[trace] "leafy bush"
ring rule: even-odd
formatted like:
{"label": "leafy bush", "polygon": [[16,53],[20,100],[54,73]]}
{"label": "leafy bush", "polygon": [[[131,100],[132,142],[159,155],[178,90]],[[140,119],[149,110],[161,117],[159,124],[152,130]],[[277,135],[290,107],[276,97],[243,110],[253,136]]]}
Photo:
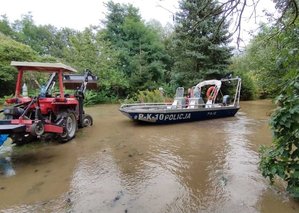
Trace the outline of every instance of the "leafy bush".
{"label": "leafy bush", "polygon": [[270,125],[274,134],[273,144],[269,147],[261,146],[261,159],[260,166],[263,176],[268,177],[272,184],[275,176],[278,176],[287,182],[287,190],[293,198],[299,198],[299,75],[297,75],[294,80],[288,82],[276,100],[277,108],[271,118]]}
{"label": "leafy bush", "polygon": [[256,98],[257,94],[257,88],[252,77],[251,75],[250,77],[250,73],[249,73],[238,72],[234,74],[237,75],[242,79],[242,85],[241,92],[240,96],[241,100],[252,100]]}
{"label": "leafy bush", "polygon": [[150,90],[145,90],[143,91],[139,91],[135,94],[132,96],[134,97],[124,100],[123,104],[124,103],[160,103],[165,101],[164,97],[160,91],[158,90],[148,91]]}
{"label": "leafy bush", "polygon": [[160,84],[161,86],[162,89],[163,87],[163,94],[167,100],[168,99],[169,99],[170,96],[171,100],[174,96],[176,91],[176,88],[180,86],[181,85],[177,85],[173,82],[171,83],[164,83]]}
{"label": "leafy bush", "polygon": [[12,98],[14,96],[12,95],[8,95],[10,96],[5,96],[0,98],[0,105],[4,105],[5,104],[5,100],[9,98]]}
{"label": "leafy bush", "polygon": [[17,71],[14,67],[10,66],[11,61],[31,61],[35,59],[36,59],[37,55],[35,51],[33,51],[30,47],[15,41],[9,37],[5,36],[0,32],[0,97],[10,94],[14,92],[16,77],[18,72]]}
{"label": "leafy bush", "polygon": [[149,103],[149,102],[153,103],[162,102],[164,101],[164,99],[160,91],[159,90],[155,90],[151,91],[146,90],[144,91],[139,91],[139,94],[137,95],[138,99],[139,100],[144,103]]}
{"label": "leafy bush", "polygon": [[86,106],[89,105],[93,105],[101,103],[113,103],[117,102],[117,97],[112,96],[107,92],[105,90],[95,91],[87,90],[84,95],[85,97],[84,103]]}

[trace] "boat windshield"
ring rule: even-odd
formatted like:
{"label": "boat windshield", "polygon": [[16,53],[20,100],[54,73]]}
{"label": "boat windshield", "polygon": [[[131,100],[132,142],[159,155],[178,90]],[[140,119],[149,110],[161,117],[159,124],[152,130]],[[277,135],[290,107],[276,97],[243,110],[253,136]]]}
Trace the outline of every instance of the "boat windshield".
{"label": "boat windshield", "polygon": [[176,93],[175,98],[180,98],[184,96],[184,88],[183,87],[179,87],[176,89]]}
{"label": "boat windshield", "polygon": [[196,98],[200,98],[201,97],[199,88],[197,87],[196,86],[193,90],[193,96]]}

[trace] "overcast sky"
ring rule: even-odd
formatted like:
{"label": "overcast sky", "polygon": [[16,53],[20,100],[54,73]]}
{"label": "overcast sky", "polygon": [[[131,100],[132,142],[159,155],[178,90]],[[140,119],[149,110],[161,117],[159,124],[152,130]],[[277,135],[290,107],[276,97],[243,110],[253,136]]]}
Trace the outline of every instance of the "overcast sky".
{"label": "overcast sky", "polygon": [[[100,20],[104,20],[106,11],[106,7],[103,4],[109,0],[31,0],[1,0],[0,15],[6,15],[11,22],[22,17],[20,16],[26,14],[30,11],[36,24],[50,24],[59,28],[64,27],[68,27],[73,29],[82,30],[86,27],[100,24]],[[147,21],[154,19],[158,20],[164,27],[168,22],[172,24],[173,22],[173,15],[178,9],[178,0],[114,0],[114,2],[125,3],[130,3],[139,8],[142,18]],[[262,18],[263,10],[267,10],[274,11],[272,0],[263,0],[259,2],[257,14],[258,16],[256,20],[254,18],[248,19],[245,18],[242,23],[243,24],[243,28],[241,36],[245,41],[244,46],[249,40],[250,36],[249,31],[257,32],[258,25],[261,21],[265,21],[265,18]],[[247,8],[247,16],[249,17],[252,12],[252,8]]]}
{"label": "overcast sky", "polygon": [[[98,25],[105,17],[106,8],[103,3],[108,1],[106,0],[35,0],[1,0],[0,15],[6,14],[10,21],[13,21],[22,17],[20,16],[26,14],[30,11],[36,24],[50,24],[59,27],[66,27],[81,30],[90,25]],[[151,19],[155,19],[159,21],[164,25],[168,22],[172,23],[173,14],[178,6],[178,1],[176,0],[114,0],[114,2],[129,3],[140,9],[140,13],[143,19],[147,21]]]}

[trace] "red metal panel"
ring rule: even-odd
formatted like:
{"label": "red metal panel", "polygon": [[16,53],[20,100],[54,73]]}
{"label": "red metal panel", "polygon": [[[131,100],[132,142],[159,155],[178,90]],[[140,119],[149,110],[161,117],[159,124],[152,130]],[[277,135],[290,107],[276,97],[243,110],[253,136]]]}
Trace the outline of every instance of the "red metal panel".
{"label": "red metal panel", "polygon": [[56,97],[55,102],[51,103],[54,105],[78,105],[78,100],[75,98],[57,98]]}
{"label": "red metal panel", "polygon": [[41,114],[48,114],[49,111],[53,111],[52,104],[55,99],[56,98],[52,98],[48,97],[50,98],[43,98],[39,99],[39,103],[41,111]]}
{"label": "red metal panel", "polygon": [[[28,97],[20,97],[22,98],[18,98],[18,103],[27,103],[31,102],[32,98]],[[33,104],[33,106],[34,106],[34,105]],[[31,108],[32,108],[32,107],[31,106]]]}
{"label": "red metal panel", "polygon": [[63,127],[58,126],[50,124],[45,124],[44,126],[45,132],[59,133],[59,134],[63,133]]}
{"label": "red metal panel", "polygon": [[66,98],[62,97],[59,97],[55,98],[55,99],[54,103],[57,104],[57,103],[60,104],[65,104],[66,102]]}
{"label": "red metal panel", "polygon": [[23,119],[19,118],[21,119],[15,119],[11,120],[11,124],[20,124],[31,125],[32,124],[32,120]]}
{"label": "red metal panel", "polygon": [[16,103],[17,98],[9,98],[4,101],[8,104],[12,104]]}
{"label": "red metal panel", "polygon": [[64,97],[64,93],[63,82],[63,74],[62,70],[59,70],[58,74],[59,80],[60,95],[61,98]]}
{"label": "red metal panel", "polygon": [[18,73],[17,80],[15,93],[15,97],[19,97],[20,95],[21,87],[23,72],[22,68],[21,70],[20,68]]}

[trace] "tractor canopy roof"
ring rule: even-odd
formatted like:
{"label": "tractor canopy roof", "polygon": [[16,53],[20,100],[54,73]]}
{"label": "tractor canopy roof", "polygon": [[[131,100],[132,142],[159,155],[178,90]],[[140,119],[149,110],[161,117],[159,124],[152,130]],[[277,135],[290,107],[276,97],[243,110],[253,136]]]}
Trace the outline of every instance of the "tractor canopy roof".
{"label": "tractor canopy roof", "polygon": [[11,64],[11,66],[15,66],[18,70],[29,71],[49,72],[54,72],[58,71],[67,72],[78,72],[73,68],[71,67],[61,63],[50,63],[32,62],[24,62],[12,61]]}

